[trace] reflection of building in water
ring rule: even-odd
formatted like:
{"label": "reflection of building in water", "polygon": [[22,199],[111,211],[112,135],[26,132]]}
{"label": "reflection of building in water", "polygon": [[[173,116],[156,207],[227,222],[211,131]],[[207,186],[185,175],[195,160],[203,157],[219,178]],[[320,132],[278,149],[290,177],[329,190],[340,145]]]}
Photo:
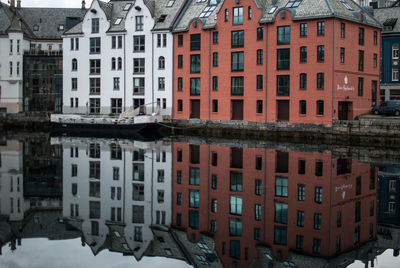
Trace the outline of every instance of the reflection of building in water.
{"label": "reflection of building in water", "polygon": [[[141,258],[150,246],[154,249],[155,239],[153,243],[154,232],[171,224],[171,159],[170,144],[148,143],[112,140],[64,138],[62,140],[63,160],[63,200],[64,204],[63,213],[64,217],[69,224],[82,231],[83,238],[95,254],[106,248],[126,254],[133,254],[137,260]],[[166,246],[164,254],[167,256],[173,251]]]}
{"label": "reflection of building in water", "polygon": [[173,227],[185,229],[190,240],[198,241],[200,233],[206,233],[214,238],[216,250],[224,266],[248,267],[258,256],[256,245],[263,245],[269,249],[271,260],[286,260],[290,254],[318,257],[330,258],[352,250],[376,238],[376,171],[370,164],[361,163],[350,159],[336,159],[328,152],[316,153],[254,148],[238,148],[214,145],[199,145],[175,142],[172,147],[173,157]]}

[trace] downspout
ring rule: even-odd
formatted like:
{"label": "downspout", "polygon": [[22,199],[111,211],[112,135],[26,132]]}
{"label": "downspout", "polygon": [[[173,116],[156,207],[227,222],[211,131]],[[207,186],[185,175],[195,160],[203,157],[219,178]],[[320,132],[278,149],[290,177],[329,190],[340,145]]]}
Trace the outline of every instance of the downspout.
{"label": "downspout", "polygon": [[174,69],[174,57],[175,53],[174,44],[174,35],[172,32],[172,28],[170,31],[172,38],[172,53],[170,59],[171,57],[172,67],[172,73],[171,78],[172,76],[171,86],[172,84],[171,93],[171,113],[170,111],[171,119],[175,118],[174,117],[174,105],[175,101],[174,96],[174,86],[175,82]]}
{"label": "downspout", "polygon": [[335,105],[335,93],[334,95],[335,87],[335,76],[334,78],[335,72],[335,35],[335,18],[333,18],[333,49],[332,47],[333,52],[332,69],[332,120],[331,124],[333,125],[334,120],[334,116],[335,110],[334,111]]}
{"label": "downspout", "polygon": [[267,25],[266,24],[265,31],[265,40],[266,38],[265,45],[265,63],[264,61],[265,67],[265,101],[264,110],[265,108],[264,117],[264,121],[266,124],[267,120],[267,93],[268,85],[267,87],[268,78],[267,80],[268,72],[268,55],[267,50],[268,46],[267,41],[268,43]]}
{"label": "downspout", "polygon": [[[154,73],[154,64],[150,64],[152,65],[152,80],[151,78],[152,84],[152,99],[151,101],[152,113],[154,113],[154,78],[155,80]],[[151,60],[152,58],[152,62],[154,62],[154,33],[153,31],[151,36],[152,38],[152,55]]]}
{"label": "downspout", "polygon": [[124,154],[123,159],[123,170],[124,174],[123,177],[123,213],[123,222],[125,222],[126,206],[126,149],[124,149],[123,154]]}
{"label": "downspout", "polygon": [[124,78],[123,76],[124,82],[123,80],[124,86],[124,111],[126,111],[126,75],[127,77],[126,72],[126,39],[126,35],[123,35],[124,45]]}
{"label": "downspout", "polygon": [[208,61],[209,59],[208,66],[208,120],[211,120],[211,84],[211,29],[209,32],[209,42]]}

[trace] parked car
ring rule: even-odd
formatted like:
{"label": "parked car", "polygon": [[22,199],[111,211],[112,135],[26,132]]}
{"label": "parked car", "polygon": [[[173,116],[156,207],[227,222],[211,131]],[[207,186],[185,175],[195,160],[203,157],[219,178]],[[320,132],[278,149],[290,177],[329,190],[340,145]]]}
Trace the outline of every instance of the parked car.
{"label": "parked car", "polygon": [[389,100],[385,102],[382,102],[380,106],[376,106],[372,108],[372,113],[377,115],[380,114],[384,114],[400,116],[400,100]]}

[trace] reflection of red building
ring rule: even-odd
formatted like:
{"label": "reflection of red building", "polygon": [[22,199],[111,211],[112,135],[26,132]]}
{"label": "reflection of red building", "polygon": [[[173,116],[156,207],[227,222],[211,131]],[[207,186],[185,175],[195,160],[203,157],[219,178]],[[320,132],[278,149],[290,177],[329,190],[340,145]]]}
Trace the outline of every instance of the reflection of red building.
{"label": "reflection of red building", "polygon": [[185,229],[189,238],[196,242],[200,233],[207,233],[214,238],[216,251],[225,267],[231,267],[233,262],[239,267],[247,267],[257,256],[256,244],[270,246],[275,257],[285,259],[289,250],[312,256],[331,257],[350,250],[376,238],[376,189],[375,185],[376,173],[369,165],[348,159],[335,159],[328,153],[315,153],[291,151],[279,151],[274,149],[238,148],[216,145],[199,145],[176,142],[173,146],[173,227]]}
{"label": "reflection of red building", "polygon": [[352,1],[331,0],[327,1],[249,1],[188,1],[182,14],[175,24],[174,33],[174,99],[173,119],[225,120],[238,120],[258,122],[281,122],[323,124],[330,125],[335,120],[351,120],[361,114],[369,112],[371,105],[377,101],[377,91],[379,79],[380,24]]}

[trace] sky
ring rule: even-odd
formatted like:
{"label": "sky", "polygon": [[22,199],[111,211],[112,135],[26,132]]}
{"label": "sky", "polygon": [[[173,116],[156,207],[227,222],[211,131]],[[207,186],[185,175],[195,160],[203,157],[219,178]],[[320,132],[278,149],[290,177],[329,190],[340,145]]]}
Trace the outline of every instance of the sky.
{"label": "sky", "polygon": [[[51,7],[80,8],[82,0],[21,0],[21,6],[24,7]],[[89,7],[92,1],[93,0],[85,0],[86,4],[86,7]],[[1,2],[8,3],[8,0],[1,0]],[[17,3],[17,0],[14,1]]]}

